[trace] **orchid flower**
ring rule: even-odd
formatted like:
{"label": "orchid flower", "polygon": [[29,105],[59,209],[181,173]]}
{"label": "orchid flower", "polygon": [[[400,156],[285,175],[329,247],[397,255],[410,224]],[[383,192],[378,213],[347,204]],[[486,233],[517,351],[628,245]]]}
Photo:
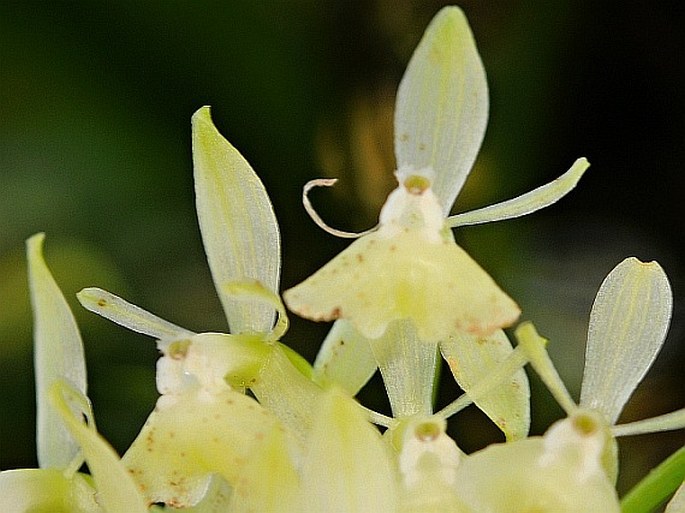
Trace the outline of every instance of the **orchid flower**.
{"label": "orchid flower", "polygon": [[[138,437],[122,459],[149,503],[159,502],[178,508],[199,508],[206,503],[217,502],[230,511],[292,512],[303,511],[335,511],[331,501],[336,502],[341,513],[359,511],[370,500],[378,503],[374,511],[393,511],[394,484],[390,454],[357,402],[334,386],[321,387],[310,379],[311,365],[278,341],[287,329],[287,315],[277,293],[280,262],[280,242],[276,219],[264,187],[245,159],[216,131],[206,106],[193,115],[193,150],[198,217],[210,268],[232,333],[194,333],[166,321],[104,290],[89,287],[78,294],[79,301],[88,309],[133,330],[156,338],[162,355],[157,366],[157,387],[161,396]],[[320,482],[327,469],[344,453],[351,455],[346,468],[335,481]],[[379,486],[369,487],[373,476],[364,474],[364,468],[373,469]],[[379,473],[379,463],[385,459],[385,473]],[[318,495],[308,491],[317,482]],[[257,400],[243,393],[249,388]],[[332,434],[341,429],[341,439]]]}
{"label": "orchid flower", "polygon": [[[520,314],[519,307],[467,253],[456,244],[450,228],[523,216],[556,202],[574,187],[589,165],[581,158],[557,180],[516,198],[469,213],[448,217],[452,205],[468,176],[483,139],[488,113],[488,91],[484,69],[466,18],[458,7],[445,7],[435,16],[413,55],[398,90],[395,117],[395,146],[398,187],[391,193],[381,211],[377,228],[361,234],[347,249],[306,280],[283,294],[290,310],[315,321],[337,320],[315,363],[315,375],[322,374],[356,394],[377,367],[381,371],[395,417],[431,414],[438,346],[458,382],[467,393],[478,380],[498,367],[512,352],[511,344],[501,329],[514,323]],[[512,440],[526,436],[529,424],[528,382],[521,369],[508,383],[474,401]],[[332,185],[332,180],[315,180],[305,187],[303,197],[307,208],[317,224],[337,236],[356,236],[328,228],[311,207],[306,193],[315,185]],[[355,341],[355,350],[339,351],[340,334]],[[351,360],[357,370],[351,373]]]}
{"label": "orchid flower", "polygon": [[[67,303],[44,260],[43,249],[44,233],[33,235],[27,242],[29,280],[34,318],[34,343],[37,407],[37,452],[40,469],[11,470],[0,473],[0,510],[4,512],[40,511],[86,513],[142,513],[146,510],[142,496],[111,446],[97,433],[90,403],[86,395],[86,375],[83,345],[77,325]],[[85,460],[88,465],[92,478],[77,471]]]}
{"label": "orchid flower", "polygon": [[[596,296],[590,316],[580,403],[576,405],[560,378],[545,349],[546,340],[539,336],[531,324],[527,323],[517,328],[516,335],[531,364],[568,416],[551,427],[545,437],[546,443],[541,459],[564,461],[555,456],[575,451],[575,480],[582,489],[588,475],[595,476],[597,487],[606,488],[606,482],[612,489],[618,472],[618,457],[615,437],[685,428],[685,408],[653,418],[622,425],[615,424],[625,404],[654,361],[666,338],[672,310],[672,293],[667,277],[660,265],[655,262],[644,263],[633,257],[626,259],[614,268],[604,280]],[[674,488],[660,490],[665,499],[679,484],[674,482]],[[600,474],[607,479],[603,485]],[[592,510],[588,505],[585,511]]]}
{"label": "orchid flower", "polygon": [[[625,404],[652,364],[664,342],[672,311],[672,292],[662,267],[630,258],[618,265],[603,281],[591,311],[580,404],[569,395],[546,350],[546,342],[528,321],[517,328],[515,349],[503,329],[517,321],[520,308],[455,241],[451,228],[522,216],[552,204],[571,191],[590,164],[579,158],[562,177],[517,198],[468,213],[448,216],[480,148],[488,112],[487,80],[463,11],[447,6],[433,19],[414,54],[399,88],[394,126],[398,187],[387,197],[376,228],[357,235],[328,228],[312,208],[307,195],[312,187],[335,183],[318,179],[304,186],[303,203],[317,224],[334,235],[359,238],[311,277],[283,294],[289,309],[312,320],[335,320],[313,365],[280,342],[288,328],[287,310],[279,297],[280,237],[276,218],[264,186],[247,161],[215,128],[207,106],[197,110],[192,119],[193,160],[198,219],[209,266],[229,327],[229,333],[195,333],[160,318],[103,289],[86,288],[77,295],[84,308],[156,340],[160,353],[155,381],[160,397],[139,434],[121,459],[98,433],[87,395],[83,347],[76,323],[44,260],[41,233],[28,240],[29,275],[35,327],[38,468],[0,472],[0,508],[1,512],[155,513],[171,509],[197,513],[519,513],[524,510],[545,513],[642,513],[675,492],[667,513],[682,512],[685,448],[675,453],[640,485],[644,488],[619,500],[615,488],[618,436],[685,427],[685,409],[631,424],[615,425]],[[507,440],[467,455],[447,433],[447,419],[473,402],[502,430]],[[529,362],[567,414],[540,436],[528,437],[530,418],[529,383],[523,368]],[[363,407],[353,398],[379,369],[392,408],[392,418]],[[433,386],[441,356],[465,393],[439,411],[433,412]],[[77,471],[85,461],[90,475]]]}

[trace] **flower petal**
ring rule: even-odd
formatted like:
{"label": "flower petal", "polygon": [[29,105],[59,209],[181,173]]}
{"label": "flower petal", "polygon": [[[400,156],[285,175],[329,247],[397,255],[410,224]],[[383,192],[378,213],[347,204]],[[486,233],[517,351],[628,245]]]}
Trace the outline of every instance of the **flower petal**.
{"label": "flower petal", "polygon": [[82,513],[105,513],[95,500],[95,491],[81,473],[77,473],[68,479],[61,470],[51,469],[21,469],[4,471],[0,473],[0,511],[9,513],[20,512],[59,512]]}
{"label": "flower petal", "polygon": [[377,338],[383,335],[389,323],[395,320],[412,319],[421,340],[435,342],[445,339],[456,331],[464,331],[479,335],[486,335],[497,329],[511,325],[520,313],[517,305],[497,286],[489,275],[465,252],[452,241],[429,243],[410,230],[388,238],[376,231],[357,240],[334,259],[302,283],[284,293],[284,300],[291,310],[306,318],[322,321],[344,318],[367,338]]}
{"label": "flower petal", "polygon": [[673,430],[685,428],[685,407],[681,409],[655,417],[632,422],[625,424],[617,425],[612,427],[612,432],[615,437],[625,436],[629,436]]}
{"label": "flower petal", "polygon": [[398,169],[409,167],[414,169],[431,168],[435,171],[435,180],[432,187],[442,206],[444,215],[448,214],[471,169],[484,136],[488,113],[488,93],[485,72],[466,18],[458,7],[445,7],[434,17],[412,57],[399,87],[395,116],[395,150]]}
{"label": "flower petal", "polygon": [[60,413],[62,420],[77,441],[82,450],[98,491],[98,499],[107,513],[145,513],[147,508],[130,475],[125,469],[116,453],[112,448],[96,431],[91,417],[89,426],[82,421],[83,415],[75,416],[73,412],[76,408],[86,411],[90,406],[87,398],[77,390],[64,381],[54,383],[50,390],[50,398],[52,403]]}
{"label": "flower petal", "polygon": [[472,211],[451,216],[447,220],[447,224],[452,227],[472,225],[515,218],[523,216],[546,207],[558,201],[573,189],[590,165],[584,157],[576,160],[568,171],[553,181],[524,194],[509,200]]}
{"label": "flower petal", "polygon": [[367,422],[362,412],[352,399],[335,389],[330,389],[320,396],[319,401],[313,405],[316,412],[316,419],[307,441],[307,449],[302,466],[303,505],[298,511],[305,513],[364,513],[368,512],[392,513],[396,511],[397,483],[389,449],[374,426]]}
{"label": "flower petal", "polygon": [[361,335],[350,323],[340,318],[333,325],[330,331],[324,340],[315,360],[313,377],[314,381],[322,385],[332,383],[340,387],[352,396],[356,395],[359,391],[369,380],[377,369],[377,364],[369,344],[369,340]]}
{"label": "flower petal", "polygon": [[672,295],[668,278],[657,262],[643,263],[632,257],[622,262],[606,277],[597,294],[590,316],[585,365],[581,390],[580,406],[598,410],[604,414],[610,424],[614,424],[628,399],[655,359],[666,337],[672,310]]}
{"label": "flower petal", "polygon": [[45,234],[38,233],[27,240],[27,253],[30,289],[34,320],[34,351],[37,407],[37,452],[39,464],[43,468],[53,467],[63,469],[69,465],[78,452],[78,444],[63,424],[58,414],[50,404],[47,391],[56,380],[66,379],[83,394],[86,394],[86,370],[82,340],[75,320],[67,303],[44,260],[42,250]]}
{"label": "flower petal", "polygon": [[280,237],[274,212],[263,185],[249,164],[231,144],[223,138],[212,123],[209,107],[202,107],[193,116],[193,158],[198,219],[211,272],[232,333],[237,334],[248,331],[265,332],[271,330],[275,313],[273,307],[257,299],[245,301],[237,300],[222,287],[229,282],[257,280],[274,293],[278,291],[280,268]]}
{"label": "flower petal", "polygon": [[394,417],[399,418],[411,416],[416,414],[427,415],[432,414],[438,348],[436,342],[431,343],[420,340],[412,323],[406,320],[392,322],[381,337],[369,341],[375,359],[380,370]]}
{"label": "flower petal", "polygon": [[[468,395],[473,387],[495,372],[514,351],[510,341],[501,329],[486,337],[477,337],[466,334],[456,334],[440,344],[441,351],[459,385]],[[530,424],[530,393],[528,380],[524,370],[520,368],[507,380],[491,392],[473,398],[475,403],[504,433],[509,441],[527,437]]]}
{"label": "flower petal", "polygon": [[293,362],[294,351],[286,352],[284,344],[277,344],[272,346],[260,370],[259,376],[249,387],[262,406],[271,412],[297,437],[299,441],[303,441],[312,424],[317,413],[311,406],[321,393],[322,389],[310,379],[310,375],[303,374],[299,358]]}
{"label": "flower petal", "polygon": [[548,340],[540,336],[531,322],[524,322],[516,328],[515,335],[518,341],[519,345],[524,351],[531,365],[555,399],[569,416],[578,409],[561,378],[548,353],[546,347]]}
{"label": "flower petal", "polygon": [[154,338],[163,341],[167,341],[194,336],[194,332],[181,328],[113,294],[101,289],[93,287],[81,290],[77,295],[78,300],[84,308],[128,329]]}
{"label": "flower petal", "polygon": [[544,439],[533,437],[510,443],[492,445],[463,459],[457,470],[457,491],[461,499],[470,507],[469,511],[508,513],[527,511],[563,513],[586,513],[590,512],[619,513],[620,507],[614,488],[602,470],[588,473],[584,463],[586,450],[582,445],[571,446],[568,451],[558,452],[550,450],[546,434]]}
{"label": "flower petal", "polygon": [[[215,395],[193,390],[181,396],[162,396],[136,439],[123,458],[123,462],[150,502],[163,502],[169,506],[182,507],[197,504],[203,496],[213,475],[218,474],[245,500],[253,499],[259,504],[256,480],[268,478],[269,467],[264,467],[260,475],[245,472],[251,459],[265,457],[261,452],[266,451],[276,460],[270,461],[274,468],[284,469],[283,482],[290,481],[294,475],[289,453],[290,447],[283,429],[278,421],[252,398],[231,390],[226,390]],[[273,451],[273,443],[279,447],[278,451]]]}

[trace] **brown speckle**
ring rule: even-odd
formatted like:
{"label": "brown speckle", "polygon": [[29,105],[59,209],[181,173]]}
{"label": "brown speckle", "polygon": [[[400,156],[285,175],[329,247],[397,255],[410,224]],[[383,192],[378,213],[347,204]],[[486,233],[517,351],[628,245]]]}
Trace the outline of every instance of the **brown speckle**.
{"label": "brown speckle", "polygon": [[108,305],[108,302],[104,299],[100,298],[97,303],[99,307],[104,307]]}

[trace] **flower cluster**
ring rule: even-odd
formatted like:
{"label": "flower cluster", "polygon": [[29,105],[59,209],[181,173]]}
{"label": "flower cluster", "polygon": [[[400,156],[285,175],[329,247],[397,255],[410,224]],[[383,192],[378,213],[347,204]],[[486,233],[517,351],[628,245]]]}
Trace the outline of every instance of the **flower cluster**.
{"label": "flower cluster", "polygon": [[[515,325],[521,309],[455,241],[451,228],[521,216],[552,204],[572,189],[590,164],[580,158],[557,180],[509,201],[450,217],[449,212],[477,156],[489,114],[486,77],[463,11],[448,6],[434,18],[413,56],[398,91],[395,125],[398,187],[388,196],[375,229],[356,235],[329,229],[313,211],[306,195],[311,186],[332,184],[324,179],[305,186],[304,203],[318,224],[335,234],[359,237],[347,249],[305,281],[279,296],[280,237],[275,215],[264,187],[244,157],[216,131],[207,106],[197,111],[192,120],[193,159],[198,218],[209,265],[231,333],[194,333],[164,320],[104,290],[89,287],[77,295],[83,307],[155,340],[161,355],[157,365],[158,402],[130,448],[120,458],[98,432],[87,395],[83,347],[76,323],[42,256],[43,234],[34,235],[27,243],[35,338],[39,467],[0,473],[0,511],[12,512],[142,513],[148,511],[303,513],[517,512],[596,513],[648,510],[675,492],[668,513],[684,511],[685,491],[682,485],[685,451],[678,451],[652,479],[650,499],[639,487],[620,502],[614,487],[619,465],[615,437],[685,427],[685,410],[630,424],[615,426],[619,414],[661,348],[670,322],[673,295],[662,267],[630,258],[620,263],[601,284],[590,316],[582,391],[578,405],[570,396],[547,353],[546,342],[529,322],[514,329],[515,347],[504,329]],[[466,455],[447,433],[447,420],[473,402],[505,433],[506,441]],[[334,321],[313,365],[280,341],[289,327],[285,304],[293,313],[317,321]],[[529,436],[530,404],[526,365],[535,370],[567,414],[540,436]],[[438,359],[443,357],[464,394],[439,412],[432,409]],[[355,397],[377,370],[381,373],[393,413],[389,417],[362,406]]]}

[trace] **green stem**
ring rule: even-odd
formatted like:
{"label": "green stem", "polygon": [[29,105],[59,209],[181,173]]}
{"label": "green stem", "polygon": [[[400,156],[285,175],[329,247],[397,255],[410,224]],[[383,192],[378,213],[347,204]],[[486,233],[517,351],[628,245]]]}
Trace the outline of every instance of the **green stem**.
{"label": "green stem", "polygon": [[682,484],[685,477],[685,447],[682,447],[654,469],[624,496],[621,502],[621,513],[649,513],[660,505]]}

